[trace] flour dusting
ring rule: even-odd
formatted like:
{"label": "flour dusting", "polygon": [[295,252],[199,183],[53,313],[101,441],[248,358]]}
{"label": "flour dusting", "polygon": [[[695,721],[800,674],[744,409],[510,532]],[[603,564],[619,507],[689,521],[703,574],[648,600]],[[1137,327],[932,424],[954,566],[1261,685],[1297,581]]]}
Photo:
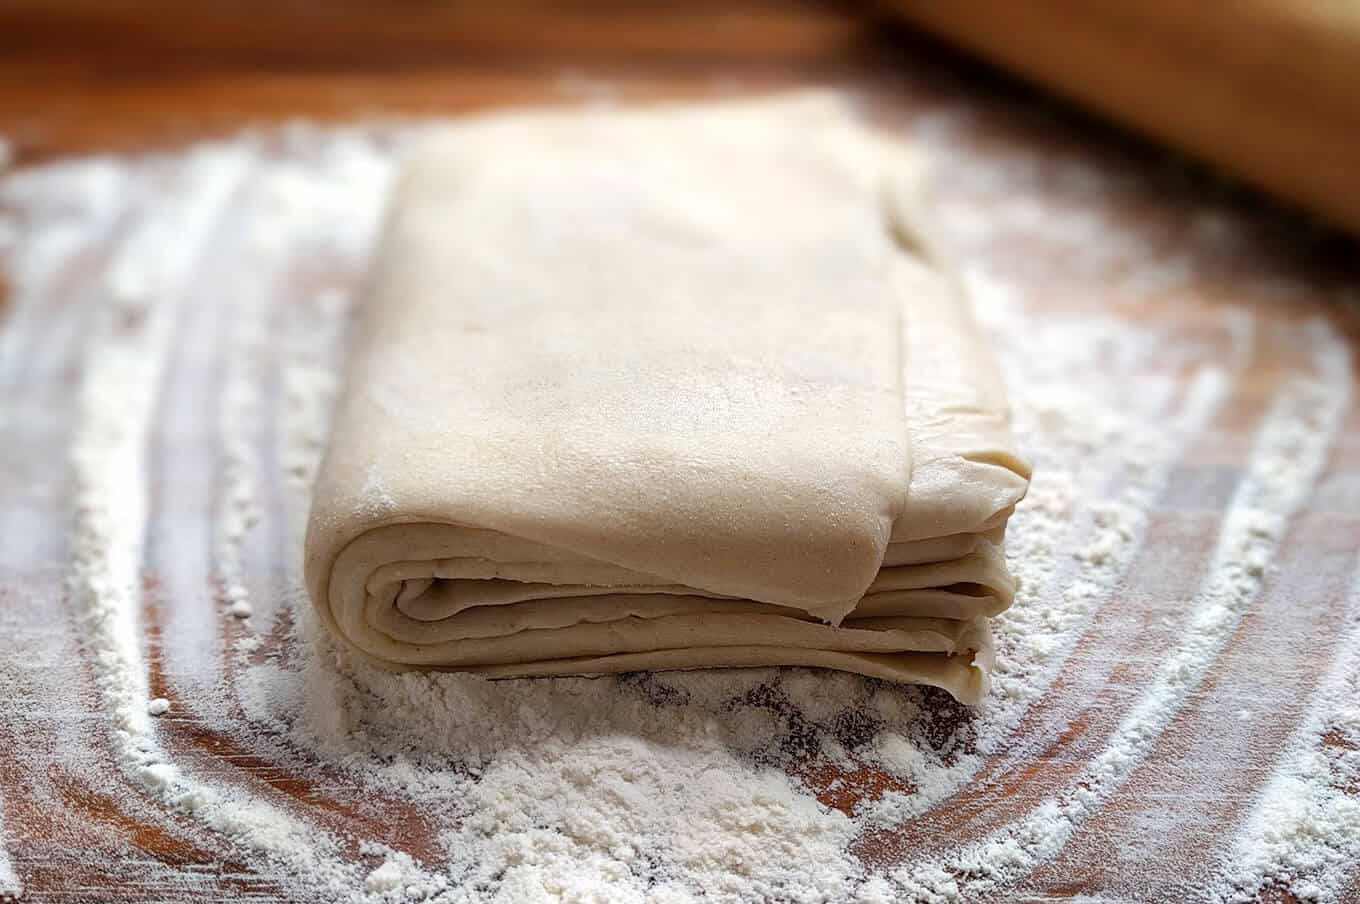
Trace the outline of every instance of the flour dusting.
{"label": "flour dusting", "polygon": [[[811,902],[963,901],[1004,891],[1041,897],[1052,877],[1157,757],[1169,734],[1190,724],[1200,700],[1224,698],[1248,731],[1294,702],[1261,680],[1279,661],[1240,671],[1229,654],[1272,606],[1315,608],[1314,627],[1278,637],[1282,663],[1312,645],[1317,622],[1334,623],[1300,717],[1276,746],[1220,752],[1185,764],[1228,782],[1236,811],[1212,838],[1189,838],[1174,863],[1115,837],[1113,858],[1132,865],[1093,891],[1090,900],[1253,900],[1271,888],[1319,903],[1352,900],[1360,841],[1360,564],[1353,552],[1329,551],[1339,599],[1281,590],[1283,551],[1310,517],[1357,527],[1328,497],[1360,499],[1354,468],[1338,467],[1355,420],[1349,341],[1327,320],[1272,315],[1274,298],[1309,293],[1306,276],[1251,252],[1257,240],[1239,215],[1206,205],[1181,212],[1174,254],[1153,222],[1123,220],[1113,199],[1156,196],[1134,168],[1003,149],[977,139],[978,122],[942,111],[920,115],[911,130],[938,162],[941,230],[987,333],[996,341],[1035,481],[1008,534],[1008,557],[1020,587],[1015,606],[996,621],[995,692],[975,711],[938,692],[837,673],[765,669],[494,682],[455,673],[386,673],[334,646],[305,599],[298,560],[311,488],[341,374],[347,330],[400,151],[421,128],[325,129],[299,124],[153,157],[72,161],[16,171],[0,180],[0,251],[16,304],[0,330],[1,424],[38,424],[38,405],[8,390],[31,383],[56,400],[63,368],[20,352],[54,329],[76,338],[68,435],[51,426],[49,443],[69,461],[61,518],[68,527],[67,599],[53,616],[81,653],[68,693],[91,683],[97,742],[112,751],[99,786],[115,808],[179,833],[205,858],[293,899],[334,901]],[[1248,255],[1262,279],[1243,282],[1238,304],[1186,307],[1184,322],[1154,312],[1167,298],[1192,291],[1225,256]],[[38,862],[0,808],[0,895],[15,895]],[[1189,823],[1172,802],[1148,801],[1137,814],[1151,834],[1174,835]],[[1055,275],[1009,249],[1040,244],[1068,264]],[[186,448],[209,450],[207,470],[175,469]],[[172,531],[156,519],[165,511],[199,513]],[[65,800],[35,779],[33,792],[53,811]],[[1091,287],[1109,285],[1112,298],[1092,304]],[[364,495],[380,507],[386,491],[375,483]],[[89,291],[63,289],[82,272]]]}

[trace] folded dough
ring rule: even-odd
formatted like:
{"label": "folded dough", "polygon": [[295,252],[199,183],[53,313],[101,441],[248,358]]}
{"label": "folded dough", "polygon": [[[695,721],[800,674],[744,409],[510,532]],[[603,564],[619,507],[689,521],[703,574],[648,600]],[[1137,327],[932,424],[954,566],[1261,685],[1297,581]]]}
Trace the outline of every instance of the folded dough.
{"label": "folded dough", "polygon": [[984,694],[991,653],[987,619],[1008,607],[1015,591],[1001,549],[1005,520],[1026,491],[1029,469],[1015,452],[998,375],[954,283],[930,253],[915,204],[918,170],[905,150],[859,125],[836,97],[817,95],[701,107],[500,115],[468,120],[427,143],[411,158],[400,182],[358,324],[347,381],[315,495],[305,552],[308,589],[325,623],[352,647],[386,667],[445,667],[496,676],[576,674],[718,666],[812,665],[943,687],[968,703]]}

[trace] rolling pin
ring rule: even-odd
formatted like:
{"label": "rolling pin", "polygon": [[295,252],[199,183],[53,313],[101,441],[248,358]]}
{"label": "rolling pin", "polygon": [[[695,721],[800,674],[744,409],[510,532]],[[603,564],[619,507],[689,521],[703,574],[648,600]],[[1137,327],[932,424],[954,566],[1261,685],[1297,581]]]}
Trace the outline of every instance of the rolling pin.
{"label": "rolling pin", "polygon": [[1292,200],[1360,234],[1360,0],[1232,0],[1211,4],[1169,0],[1028,0],[1018,3],[983,0],[882,0],[887,9],[928,30],[1139,131],[1190,152],[1255,185]]}

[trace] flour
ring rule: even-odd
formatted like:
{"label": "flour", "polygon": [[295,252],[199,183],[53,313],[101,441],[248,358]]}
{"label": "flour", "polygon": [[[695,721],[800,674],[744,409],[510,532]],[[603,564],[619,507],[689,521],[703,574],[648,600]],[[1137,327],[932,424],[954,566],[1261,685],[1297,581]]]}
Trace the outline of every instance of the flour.
{"label": "flour", "polygon": [[[995,693],[975,712],[936,693],[833,672],[754,670],[495,682],[458,674],[396,674],[374,669],[333,644],[305,600],[296,557],[342,360],[349,314],[394,171],[394,152],[418,130],[325,130],[299,124],[139,162],[109,158],[20,171],[0,183],[7,270],[20,303],[0,334],[0,351],[24,348],[68,259],[94,241],[118,234],[115,256],[71,329],[85,336],[71,457],[75,485],[69,617],[96,685],[126,791],[221,841],[257,875],[294,898],[342,901],[951,901],[1021,887],[1075,848],[1198,695],[1253,687],[1226,670],[1224,654],[1277,575],[1280,548],[1334,455],[1352,404],[1347,342],[1322,321],[1261,329],[1250,306],[1206,314],[1183,332],[1074,302],[1114,268],[1119,305],[1186,289],[1202,277],[1194,261],[1252,247],[1236,216],[1214,208],[1190,211],[1177,254],[1112,213],[1111,197],[1148,190],[1138,179],[1080,159],[982,149],[969,136],[986,123],[945,112],[917,119],[915,131],[942,159],[941,223],[1017,401],[1016,430],[1037,468],[1031,494],[1013,518],[1007,550],[1020,587],[1015,607],[996,620]],[[1241,901],[1275,884],[1306,900],[1340,902],[1354,878],[1360,777],[1360,579],[1349,581],[1345,621],[1310,692],[1311,704],[1280,750],[1223,752],[1211,770],[1247,757],[1266,777],[1195,877],[1132,872],[1104,887],[1118,898],[1187,897]],[[176,486],[184,505],[206,513],[207,573],[171,577],[158,606],[174,613],[160,637],[166,690],[152,687],[141,573],[150,545],[173,543],[156,558],[197,555],[190,542],[146,530],[156,489],[151,436],[160,418],[209,424],[217,460],[210,486]],[[1223,498],[1197,580],[1176,606],[1164,598],[1145,561],[1190,482],[1219,479],[1185,464],[1227,420],[1246,418],[1252,448],[1232,451],[1241,473],[1194,498]],[[179,725],[210,725],[234,745],[317,790],[294,798],[197,747]],[[1066,281],[1037,283],[1005,250],[1019,233],[1071,254]],[[215,352],[211,399],[171,394],[182,341]],[[1268,408],[1247,413],[1239,391],[1268,342],[1285,362]],[[1079,720],[1089,734],[1071,741],[1072,766],[1021,779]],[[219,315],[205,319],[192,279],[210,247]],[[1270,718],[1279,701],[1242,697],[1232,720],[1248,727]],[[23,879],[0,845],[0,895]],[[1281,270],[1262,292],[1298,292],[1302,278]],[[1146,818],[1171,834],[1178,824],[1151,804]],[[351,808],[341,814],[316,805],[329,789]],[[1117,667],[1138,671],[1130,688],[1111,683]],[[1036,291],[1049,295],[1043,318],[1030,313]],[[20,370],[0,354],[0,376],[16,381]],[[199,607],[198,579],[214,593]],[[1091,707],[1113,685],[1123,694]]]}
{"label": "flour", "polygon": [[[253,612],[243,571],[242,546],[247,533],[259,521],[257,476],[252,472],[253,451],[259,439],[253,426],[260,424],[259,378],[248,366],[261,355],[260,346],[264,340],[258,319],[247,312],[240,312],[231,325],[232,332],[227,342],[232,360],[244,366],[231,367],[222,400],[220,430],[222,438],[222,487],[215,520],[218,529],[215,561],[227,614],[240,619],[248,618]],[[243,287],[246,298],[266,298],[268,293],[264,286],[248,285]]]}
{"label": "flour", "polygon": [[[19,879],[8,851],[4,845],[0,843],[0,899],[18,898],[23,893],[23,886]],[[5,836],[5,825],[3,808],[0,808],[0,842]]]}
{"label": "flour", "polygon": [[1278,771],[1262,794],[1252,818],[1239,835],[1224,862],[1223,874],[1216,884],[1205,889],[1206,897],[1236,903],[1253,901],[1268,884],[1288,886],[1300,901],[1334,900],[1331,890],[1341,884],[1360,856],[1360,728],[1360,585],[1353,588],[1347,619],[1349,629],[1337,645],[1341,654],[1323,679],[1309,709],[1310,717],[1295,733]]}
{"label": "flour", "polygon": [[110,722],[121,767],[146,790],[170,807],[189,814],[273,861],[303,872],[310,884],[339,893],[351,885],[351,869],[335,857],[336,843],[264,801],[198,778],[165,755],[147,718],[161,706],[150,699],[141,645],[136,574],[146,510],[144,442],[174,325],[176,302],[185,295],[192,268],[219,215],[253,162],[249,147],[205,149],[190,156],[178,173],[188,184],[139,230],[131,234],[106,279],[108,293],[89,343],[80,401],[81,423],[71,453],[76,485],[74,555],[70,584],[73,606]]}
{"label": "flour", "polygon": [[[1206,579],[1188,622],[1180,628],[1177,646],[1166,654],[1153,681],[1126,716],[1110,743],[1096,754],[1079,779],[1063,793],[1039,804],[1027,817],[982,842],[966,847],[949,861],[914,865],[897,876],[906,887],[920,897],[959,900],[1031,870],[1040,860],[1053,856],[1104,796],[1129,775],[1190,690],[1203,679],[1236,622],[1259,589],[1264,568],[1291,517],[1314,484],[1349,403],[1342,381],[1300,383],[1285,387],[1261,431],[1256,454],[1228,514]],[[1338,368],[1346,360],[1334,352],[1323,356],[1322,368]]]}

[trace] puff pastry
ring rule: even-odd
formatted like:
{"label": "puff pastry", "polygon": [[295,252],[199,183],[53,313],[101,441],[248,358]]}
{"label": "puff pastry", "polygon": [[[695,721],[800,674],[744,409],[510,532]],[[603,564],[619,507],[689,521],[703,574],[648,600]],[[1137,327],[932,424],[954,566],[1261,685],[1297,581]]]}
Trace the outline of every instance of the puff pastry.
{"label": "puff pastry", "polygon": [[983,696],[991,657],[987,619],[1009,606],[1015,590],[1001,551],[1005,521],[1028,487],[1029,467],[1016,452],[994,363],[954,281],[932,252],[917,200],[921,172],[906,148],[861,125],[837,97],[819,95],[704,106],[490,115],[456,124],[412,154],[399,183],[356,327],[348,375],[315,494],[305,551],[308,591],[327,626],[354,649],[389,668],[449,668],[505,677],[727,666],[809,665],[943,687],[967,703]]}

